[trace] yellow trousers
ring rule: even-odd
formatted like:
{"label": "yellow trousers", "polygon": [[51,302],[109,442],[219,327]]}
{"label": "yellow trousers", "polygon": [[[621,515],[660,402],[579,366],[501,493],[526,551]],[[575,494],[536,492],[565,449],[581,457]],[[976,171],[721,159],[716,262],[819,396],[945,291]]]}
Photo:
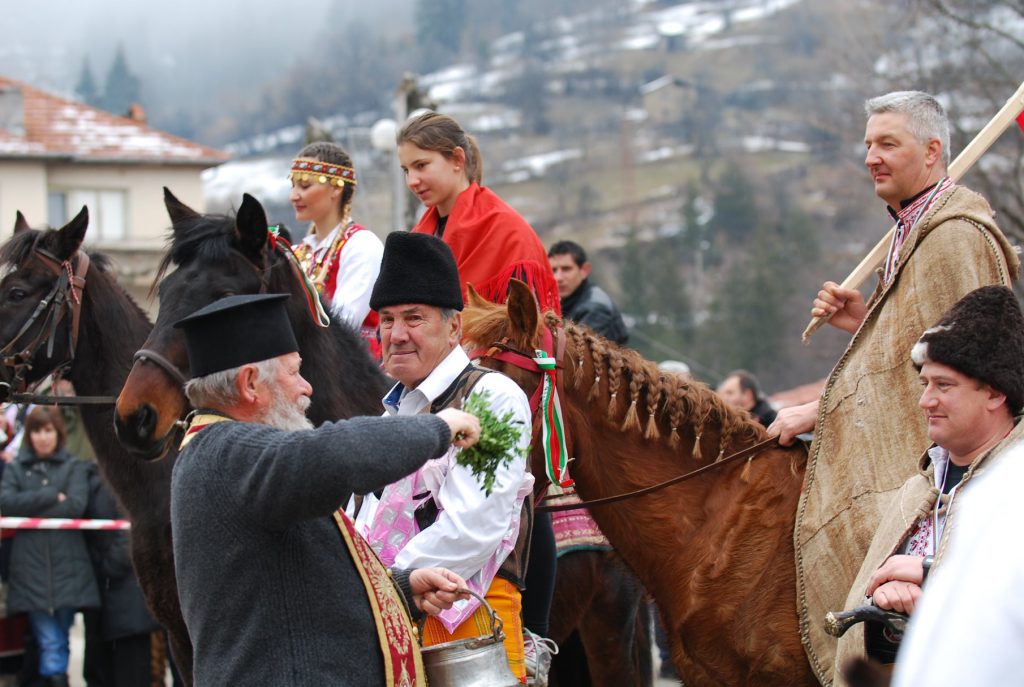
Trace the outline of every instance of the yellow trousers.
{"label": "yellow trousers", "polygon": [[[521,618],[521,594],[517,587],[505,579],[496,577],[484,597],[502,621],[505,637],[504,644],[512,672],[522,682],[526,682],[526,672],[524,658],[523,630]],[[427,647],[452,641],[490,635],[492,631],[490,618],[485,607],[481,606],[472,615],[456,628],[453,633],[448,633],[443,624],[434,617],[429,617],[425,623],[423,633],[423,646]]]}

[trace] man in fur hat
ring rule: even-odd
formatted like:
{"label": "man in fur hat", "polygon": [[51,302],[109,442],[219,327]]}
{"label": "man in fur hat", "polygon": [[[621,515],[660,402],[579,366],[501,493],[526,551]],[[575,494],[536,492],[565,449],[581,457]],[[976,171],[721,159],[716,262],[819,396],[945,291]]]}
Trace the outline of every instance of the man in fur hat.
{"label": "man in fur hat", "polygon": [[193,378],[185,390],[196,409],[172,472],[171,505],[175,567],[183,616],[195,649],[194,676],[196,685],[266,685],[302,687],[310,685],[426,685],[425,675],[403,598],[411,608],[435,613],[451,606],[465,581],[451,571],[430,567],[386,571],[338,507],[354,492],[372,491],[414,470],[452,445],[472,445],[479,438],[479,424],[473,416],[451,408],[431,417],[364,418],[328,423],[314,430],[304,415],[312,389],[299,373],[301,360],[284,304],[287,294],[233,296],[216,301],[176,324],[184,329]]}
{"label": "man in fur hat", "polygon": [[949,124],[944,110],[934,97],[922,92],[894,92],[866,102],[865,165],[897,228],[877,287],[866,303],[860,293],[827,281],[813,303],[812,316],[830,316],[830,324],[853,334],[849,344],[828,378],[818,402],[783,409],[768,430],[787,444],[802,432],[814,431],[795,527],[798,599],[802,636],[811,664],[822,683],[830,683],[836,642],[824,632],[821,619],[827,611],[840,607],[861,563],[882,510],[914,468],[908,458],[928,447],[927,427],[914,410],[916,378],[905,362],[918,336],[963,296],[979,287],[992,284],[1010,285],[1019,273],[1020,259],[995,223],[994,214],[985,199],[948,178]]}
{"label": "man in fur hat", "polygon": [[[1002,286],[978,288],[959,301],[936,325],[925,331],[913,348],[911,357],[921,384],[920,407],[925,413],[928,436],[935,443],[919,459],[919,473],[903,483],[879,528],[847,600],[847,609],[869,602],[883,609],[912,614],[930,569],[940,562],[961,503],[960,494],[974,477],[991,468],[1024,433],[1017,419],[1024,405],[1024,317],[1012,291]],[[893,658],[896,643],[877,624],[870,623],[852,628],[840,639],[836,667],[841,668],[849,657],[869,651],[877,658]]]}
{"label": "man in fur hat", "polygon": [[[470,469],[455,462],[453,451],[431,461],[408,477],[384,488],[369,528],[368,538],[385,564],[402,569],[441,565],[465,577],[471,590],[485,597],[503,622],[510,667],[519,679],[525,676],[521,599],[532,517],[532,478],[526,462],[531,432],[531,413],[526,395],[509,377],[473,365],[461,347],[463,298],[456,264],[449,246],[429,234],[395,232],[387,236],[381,270],[371,296],[371,307],[379,312],[384,370],[398,382],[383,399],[386,416],[418,416],[460,406],[469,393],[488,393],[488,405],[498,418],[511,411],[513,423],[521,428],[518,444],[510,449],[510,459],[497,470],[490,495]],[[426,620],[423,634],[425,646],[479,636],[481,627],[490,627],[490,618],[474,599]]]}

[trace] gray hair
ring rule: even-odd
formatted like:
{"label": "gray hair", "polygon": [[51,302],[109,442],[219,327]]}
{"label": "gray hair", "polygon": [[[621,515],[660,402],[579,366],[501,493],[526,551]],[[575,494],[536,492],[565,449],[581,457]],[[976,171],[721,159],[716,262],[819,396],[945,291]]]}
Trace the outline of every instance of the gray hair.
{"label": "gray hair", "polygon": [[[185,386],[185,393],[193,407],[199,408],[210,407],[223,408],[232,406],[238,403],[239,397],[236,382],[237,377],[244,365],[189,380]],[[280,362],[278,358],[271,358],[253,364],[257,367],[258,380],[262,382],[270,381],[276,373]]]}
{"label": "gray hair", "polygon": [[943,164],[948,166],[950,159],[950,134],[948,118],[943,107],[932,95],[919,91],[897,91],[869,99],[865,103],[865,112],[869,118],[874,115],[893,112],[906,115],[907,121],[906,127],[919,143],[924,144],[933,139],[938,139],[941,145],[941,157]]}

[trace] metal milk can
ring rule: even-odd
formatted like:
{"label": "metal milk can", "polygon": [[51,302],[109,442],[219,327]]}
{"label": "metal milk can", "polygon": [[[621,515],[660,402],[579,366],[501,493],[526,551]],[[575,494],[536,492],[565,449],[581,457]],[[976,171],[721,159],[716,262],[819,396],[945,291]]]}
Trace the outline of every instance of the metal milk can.
{"label": "metal milk can", "polygon": [[491,621],[491,633],[474,638],[457,640],[421,649],[423,663],[430,687],[518,687],[519,683],[509,666],[503,641],[505,637],[502,622],[484,598],[469,590],[463,590],[477,598],[488,611]]}

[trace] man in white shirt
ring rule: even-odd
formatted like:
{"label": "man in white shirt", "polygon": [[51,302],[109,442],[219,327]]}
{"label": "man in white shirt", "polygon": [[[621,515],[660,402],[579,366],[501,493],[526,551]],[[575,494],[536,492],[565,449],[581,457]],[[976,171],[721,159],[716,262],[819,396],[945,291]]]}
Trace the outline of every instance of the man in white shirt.
{"label": "man in white shirt", "polygon": [[[369,528],[368,538],[383,560],[400,569],[424,567],[426,561],[436,561],[430,565],[449,567],[467,580],[470,589],[485,597],[503,621],[510,667],[519,679],[524,677],[521,596],[533,514],[531,494],[533,479],[526,464],[532,425],[528,397],[512,380],[499,373],[475,367],[461,347],[463,302],[457,267],[447,244],[427,234],[396,232],[388,235],[380,272],[369,305],[379,312],[384,370],[398,382],[383,399],[386,415],[414,415],[459,406],[470,393],[486,393],[488,406],[499,418],[511,411],[513,423],[522,427],[517,445],[510,450],[509,460],[496,470],[493,491],[489,494],[469,469],[456,463],[454,450],[424,465],[419,471],[384,489]],[[424,646],[480,635],[479,627],[490,627],[490,617],[471,599],[426,622],[424,630]]]}

